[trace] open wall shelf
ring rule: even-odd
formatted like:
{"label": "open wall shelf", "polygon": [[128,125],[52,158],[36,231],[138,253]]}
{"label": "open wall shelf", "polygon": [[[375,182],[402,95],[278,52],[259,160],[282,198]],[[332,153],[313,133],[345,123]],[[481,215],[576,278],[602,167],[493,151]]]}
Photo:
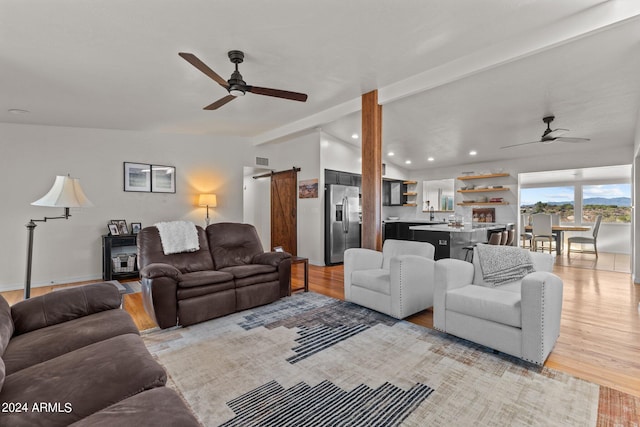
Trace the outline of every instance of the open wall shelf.
{"label": "open wall shelf", "polygon": [[472,175],[460,176],[456,178],[459,180],[469,180],[478,179],[489,178],[506,177],[511,175],[508,173],[496,173],[494,174],[476,175]]}
{"label": "open wall shelf", "polygon": [[483,189],[463,190],[457,190],[457,192],[462,193],[473,193],[486,192],[503,191],[507,191],[510,189],[505,187],[500,187],[502,188],[491,188]]}

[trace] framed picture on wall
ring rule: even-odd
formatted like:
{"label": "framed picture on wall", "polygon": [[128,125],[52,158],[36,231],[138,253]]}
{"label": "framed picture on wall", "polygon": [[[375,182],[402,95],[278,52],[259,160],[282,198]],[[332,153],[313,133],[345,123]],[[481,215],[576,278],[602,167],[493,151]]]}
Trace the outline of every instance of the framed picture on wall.
{"label": "framed picture on wall", "polygon": [[318,179],[299,180],[299,198],[318,198]]}
{"label": "framed picture on wall", "polygon": [[137,192],[151,192],[151,165],[145,164],[125,162],[124,165],[124,191]]}
{"label": "framed picture on wall", "polygon": [[174,166],[151,165],[151,192],[170,193],[176,193],[175,184],[175,180],[176,170]]}

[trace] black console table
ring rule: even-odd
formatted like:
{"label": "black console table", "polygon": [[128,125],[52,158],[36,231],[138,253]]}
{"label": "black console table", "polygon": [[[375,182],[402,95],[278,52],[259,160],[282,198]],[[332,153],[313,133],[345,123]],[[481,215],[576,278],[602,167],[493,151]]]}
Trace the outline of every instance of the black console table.
{"label": "black console table", "polygon": [[[137,254],[137,235],[132,234],[130,235],[116,235],[118,236],[106,235],[102,235],[103,265],[103,280],[115,280],[129,278],[136,278],[140,275],[135,261],[130,265],[127,264],[128,256],[124,255]],[[120,257],[120,262],[114,265],[113,258]]]}

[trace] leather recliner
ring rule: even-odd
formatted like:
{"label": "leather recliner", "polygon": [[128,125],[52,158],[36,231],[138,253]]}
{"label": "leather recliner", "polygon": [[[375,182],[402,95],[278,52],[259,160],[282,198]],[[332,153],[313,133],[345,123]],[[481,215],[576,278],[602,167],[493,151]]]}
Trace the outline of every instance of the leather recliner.
{"label": "leather recliner", "polygon": [[217,223],[209,226],[205,230],[197,226],[200,247],[198,251],[164,255],[158,230],[155,226],[143,228],[138,236],[138,262],[142,285],[143,303],[146,311],[162,329],[178,325],[186,326],[249,308],[270,303],[290,294],[290,273],[291,263],[290,254],[283,252],[264,252],[256,228],[249,224],[231,223]]}

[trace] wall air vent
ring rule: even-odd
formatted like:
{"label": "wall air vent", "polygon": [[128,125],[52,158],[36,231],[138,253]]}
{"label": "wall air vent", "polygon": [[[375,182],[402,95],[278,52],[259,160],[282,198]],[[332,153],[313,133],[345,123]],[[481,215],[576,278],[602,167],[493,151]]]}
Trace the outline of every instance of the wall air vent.
{"label": "wall air vent", "polygon": [[268,166],[269,164],[269,159],[267,158],[260,157],[256,157],[256,162],[255,160],[256,165],[263,166]]}

